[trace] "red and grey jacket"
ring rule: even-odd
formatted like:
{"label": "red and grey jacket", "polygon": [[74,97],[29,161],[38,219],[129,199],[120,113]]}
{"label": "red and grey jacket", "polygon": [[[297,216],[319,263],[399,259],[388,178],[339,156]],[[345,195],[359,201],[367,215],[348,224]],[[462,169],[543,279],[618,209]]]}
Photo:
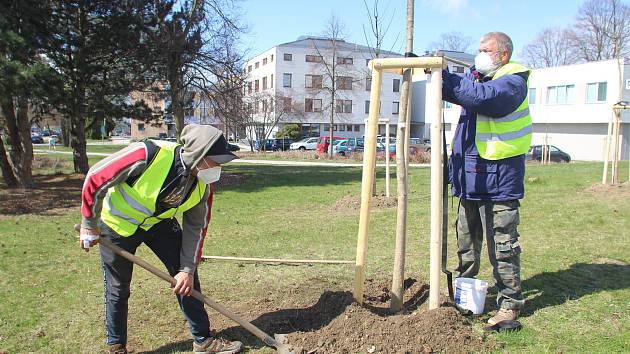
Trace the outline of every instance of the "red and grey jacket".
{"label": "red and grey jacket", "polygon": [[[101,212],[102,204],[109,188],[123,182],[131,183],[143,173],[159,148],[150,141],[134,143],[100,161],[91,168],[87,175],[83,186],[81,211],[82,217],[82,227],[97,228]],[[203,244],[211,216],[213,189],[211,184],[198,204],[183,213],[182,238],[182,247],[180,253],[180,270],[193,274],[200,260]],[[181,199],[185,199],[192,188],[176,188],[185,184],[188,179],[196,177],[188,175],[191,168],[187,168],[180,149],[178,148],[171,168],[158,198],[157,210],[168,208],[168,205],[159,205],[167,202],[165,196],[172,196],[173,190],[180,190],[183,194]]]}

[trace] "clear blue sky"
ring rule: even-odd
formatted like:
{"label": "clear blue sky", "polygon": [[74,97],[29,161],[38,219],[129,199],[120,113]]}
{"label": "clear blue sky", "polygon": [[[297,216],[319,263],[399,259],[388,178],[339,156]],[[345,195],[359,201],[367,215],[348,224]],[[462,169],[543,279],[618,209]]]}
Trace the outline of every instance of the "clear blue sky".
{"label": "clear blue sky", "polygon": [[[516,58],[524,46],[535,38],[538,33],[546,27],[565,26],[573,22],[579,8],[585,0],[415,0],[414,52],[421,54],[425,51],[430,43],[438,38],[441,33],[458,31],[474,40],[472,50],[476,49],[479,37],[485,33],[496,30],[506,32],[514,42]],[[249,26],[250,32],[243,37],[244,45],[250,48],[250,57],[279,44],[292,41],[303,35],[321,35],[332,12],[344,24],[347,40],[355,43],[366,44],[363,32],[363,24],[369,31],[369,24],[363,0],[244,0],[241,4],[244,15],[243,21]],[[404,52],[406,0],[379,0],[379,6],[384,15],[394,16],[384,49]],[[397,44],[392,46],[397,35],[399,37]],[[374,0],[367,0],[369,6]]]}

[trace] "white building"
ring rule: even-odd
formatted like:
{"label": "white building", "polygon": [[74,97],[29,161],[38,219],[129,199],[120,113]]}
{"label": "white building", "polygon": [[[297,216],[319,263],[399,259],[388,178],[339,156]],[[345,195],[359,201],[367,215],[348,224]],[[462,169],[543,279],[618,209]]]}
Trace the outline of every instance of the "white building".
{"label": "white building", "polygon": [[[303,135],[316,136],[329,134],[330,110],[331,103],[329,89],[332,75],[327,74],[332,65],[333,55],[336,56],[337,86],[333,131],[336,136],[345,137],[361,136],[365,134],[365,121],[368,116],[370,89],[369,71],[367,65],[368,61],[374,57],[374,49],[364,46],[338,40],[335,55],[331,40],[317,37],[300,37],[298,40],[276,46],[256,56],[247,62],[245,69],[249,76],[245,94],[250,98],[258,97],[254,111],[259,112],[265,111],[263,107],[275,109],[267,105],[266,99],[273,97],[286,103],[285,106],[292,106],[293,111],[282,116],[271,137],[286,124],[299,124]],[[395,132],[399,107],[401,76],[387,73],[383,78],[381,105],[381,118],[390,119],[391,131]],[[401,57],[397,53],[381,51],[379,57]],[[385,132],[385,126],[380,126],[381,132]]]}
{"label": "white building", "polygon": [[[613,115],[612,106],[619,101],[619,92],[621,83],[622,100],[630,102],[630,68],[622,59],[621,66],[622,77],[620,83],[619,67],[616,60],[610,60],[532,70],[529,82],[529,101],[533,124],[533,144],[544,144],[545,139],[551,144],[570,154],[573,160],[601,161],[604,157],[608,123]],[[414,79],[413,100],[414,104],[412,110],[413,120],[430,124],[424,120],[425,98],[425,75],[415,75]],[[444,113],[446,124],[447,141],[451,140],[460,115],[460,106],[445,105]],[[628,154],[630,131],[630,111],[622,111],[621,140],[620,148],[623,159],[628,159]],[[429,131],[425,129],[424,137],[428,138]]]}

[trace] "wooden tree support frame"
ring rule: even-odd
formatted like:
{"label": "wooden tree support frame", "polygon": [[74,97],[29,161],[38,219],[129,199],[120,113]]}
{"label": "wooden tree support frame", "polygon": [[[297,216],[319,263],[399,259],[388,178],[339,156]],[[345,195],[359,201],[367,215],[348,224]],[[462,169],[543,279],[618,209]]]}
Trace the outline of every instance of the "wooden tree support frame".
{"label": "wooden tree support frame", "polygon": [[403,69],[411,69],[417,73],[423,73],[426,68],[431,70],[427,83],[426,117],[431,117],[431,228],[430,251],[430,276],[429,309],[436,309],[439,305],[439,298],[442,240],[441,234],[442,226],[442,185],[443,181],[442,160],[442,126],[441,122],[442,108],[442,71],[446,64],[446,60],[442,57],[418,57],[414,58],[378,58],[371,61],[369,65],[372,70],[372,77],[369,114],[364,145],[360,216],[358,232],[357,249],[355,268],[354,298],[359,304],[363,303],[368,234],[372,192],[376,158],[376,140],[379,117],[378,117],[382,78],[383,72],[393,72],[402,74]]}

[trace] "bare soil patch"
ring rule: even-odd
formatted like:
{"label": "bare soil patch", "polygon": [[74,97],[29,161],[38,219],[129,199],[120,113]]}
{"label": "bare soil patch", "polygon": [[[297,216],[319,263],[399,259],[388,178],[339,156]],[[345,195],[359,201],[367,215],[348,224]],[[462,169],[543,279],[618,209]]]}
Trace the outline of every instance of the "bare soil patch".
{"label": "bare soil patch", "polygon": [[[462,315],[454,308],[446,304],[433,311],[428,311],[428,285],[413,279],[407,279],[405,283],[404,308],[401,313],[393,315],[389,314],[389,281],[380,281],[368,280],[366,284],[364,305],[360,306],[353,302],[352,293],[345,291],[324,291],[314,304],[287,309],[286,299],[301,299],[295,294],[286,294],[284,308],[260,316],[252,322],[268,333],[288,333],[287,342],[295,353],[471,353],[492,351],[497,345],[493,338],[474,331],[470,320]],[[253,336],[239,327],[232,327],[221,330],[218,335],[244,341],[246,345],[256,347],[262,345]],[[246,312],[250,314],[258,310],[263,312],[273,308],[273,299],[261,299],[260,302],[248,303]]]}
{"label": "bare soil patch", "polygon": [[219,181],[215,182],[215,189],[219,189],[230,186],[237,186],[243,184],[247,180],[248,176],[244,174],[234,173],[228,173],[222,172],[221,177]]}
{"label": "bare soil patch", "polygon": [[0,189],[0,214],[18,215],[23,214],[55,214],[58,209],[76,208],[80,207],[81,201],[81,192],[82,186],[85,176],[81,174],[57,174],[53,175],[39,175],[33,176],[37,187],[33,189]]}
{"label": "bare soil patch", "polygon": [[[342,198],[336,202],[333,208],[336,211],[351,211],[360,210],[361,202],[361,196],[347,195]],[[383,194],[375,196],[371,198],[371,206],[373,210],[386,209],[396,207],[397,203],[397,197],[387,197]]]}
{"label": "bare soil patch", "polygon": [[593,196],[608,199],[625,199],[630,198],[630,182],[625,182],[625,183],[613,185],[610,184],[604,185],[600,183],[595,184],[585,189],[584,192],[593,195]]}

